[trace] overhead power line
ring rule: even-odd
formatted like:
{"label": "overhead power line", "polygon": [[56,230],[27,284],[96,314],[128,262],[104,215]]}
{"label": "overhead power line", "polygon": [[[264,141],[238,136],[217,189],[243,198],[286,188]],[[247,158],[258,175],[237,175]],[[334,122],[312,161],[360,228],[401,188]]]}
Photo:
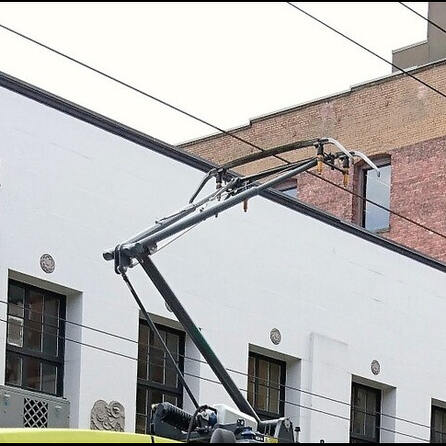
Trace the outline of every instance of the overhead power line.
{"label": "overhead power line", "polygon": [[[164,354],[165,352],[162,348],[158,348],[150,344],[146,343],[104,330],[62,318],[58,318],[60,322],[82,328],[104,335],[134,344],[140,347],[147,348],[151,351],[157,351]],[[355,406],[348,402],[338,399],[285,384],[279,383],[279,387],[331,402],[346,406],[358,410]],[[430,426],[403,418],[381,412],[369,413],[371,412],[360,411],[367,415],[380,415],[383,417],[392,419],[421,427],[430,429]],[[209,364],[204,360],[177,353],[177,356],[182,358],[187,361],[199,363],[205,365]],[[241,371],[231,368],[225,368],[231,373],[253,379],[257,377]],[[83,344],[78,341],[58,335],[47,333],[51,336],[55,336],[66,341],[78,343],[90,348],[96,348],[96,346],[89,344]],[[102,348],[103,347],[97,347],[100,351],[118,355],[128,359],[134,360],[135,358]],[[21,309],[27,309],[18,304],[0,300],[0,304],[3,304]],[[41,316],[47,315],[46,313],[32,310],[33,314]],[[28,328],[28,330],[40,332],[37,328]],[[7,322],[7,325],[14,325],[14,322]],[[44,328],[44,324],[42,324],[43,332],[45,333]]]}
{"label": "overhead power line", "polygon": [[430,19],[424,16],[418,12],[414,9],[407,5],[403,2],[396,2],[398,3],[410,11],[426,21],[441,31],[446,34],[446,29],[442,27]]}
{"label": "overhead power line", "polygon": [[[149,93],[138,88],[86,63],[33,38],[0,23],[1,28],[43,48],[87,69],[92,71],[106,78],[159,103],[211,128],[223,134],[247,145],[257,150],[266,151],[263,148],[233,133],[213,124],[208,121],[182,109]],[[432,229],[422,224],[389,209],[365,197],[359,196],[363,201],[382,208],[390,213],[417,225],[417,226],[446,239],[446,235]],[[291,3],[287,2],[288,4],[301,11],[338,33],[352,41],[356,44],[362,46],[338,31],[306,12],[297,7]],[[444,97],[446,97],[443,93],[407,72],[407,75],[421,82]],[[290,161],[278,155],[274,155],[275,158],[290,165]],[[364,47],[368,51],[387,62],[392,63]],[[343,189],[349,194],[356,195],[348,189]],[[324,181],[328,181],[318,175],[317,177]]]}
{"label": "overhead power line", "polygon": [[440,95],[444,98],[446,98],[446,94],[441,91],[435,87],[424,81],[410,72],[398,66],[362,44],[320,19],[311,14],[305,10],[297,6],[291,2],[285,2],[296,10],[304,14],[315,21],[339,35],[369,53],[411,78],[420,83],[431,90]]}
{"label": "overhead power line", "polygon": [[[60,340],[72,343],[105,353],[106,353],[137,362],[138,358],[109,349],[80,341],[57,334],[51,334],[50,335]],[[279,399],[279,402],[311,411],[319,413],[346,421],[350,421],[350,418],[342,415],[308,406],[295,402]],[[426,439],[380,426],[379,429],[381,430],[426,442],[430,441]],[[222,383],[213,379],[204,377],[188,372],[184,372],[184,375],[193,378],[219,385],[222,385]],[[8,326],[10,325],[22,327],[23,326],[14,321],[10,321],[0,318],[0,322]],[[369,415],[383,415],[378,412],[374,413],[370,413],[359,409],[354,409],[357,411]],[[430,426],[424,426],[419,423],[413,422],[407,420],[401,419],[403,421],[424,427],[430,428]],[[36,328],[27,327],[27,330],[40,333],[42,331]],[[149,360],[146,364],[160,367],[159,364],[154,363]],[[239,388],[240,391],[247,392],[247,389]],[[244,375],[250,376],[242,372],[238,372]],[[394,418],[398,421],[398,417],[391,417]]]}

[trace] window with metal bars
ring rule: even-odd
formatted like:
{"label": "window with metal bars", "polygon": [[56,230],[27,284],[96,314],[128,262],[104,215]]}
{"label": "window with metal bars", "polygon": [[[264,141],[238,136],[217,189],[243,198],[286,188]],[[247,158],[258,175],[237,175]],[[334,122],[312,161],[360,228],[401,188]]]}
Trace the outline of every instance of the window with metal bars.
{"label": "window with metal bars", "polygon": [[26,389],[58,396],[63,396],[64,346],[66,300],[64,296],[25,284],[10,280],[8,284],[8,312],[5,384]]}
{"label": "window with metal bars", "polygon": [[354,383],[352,385],[351,406],[350,443],[378,443],[380,438],[380,421],[381,399],[381,390]]}
{"label": "window with metal bars", "polygon": [[446,409],[436,406],[432,406],[431,425],[431,443],[446,443]]}
{"label": "window with metal bars", "polygon": [[248,400],[258,414],[261,419],[272,419],[284,416],[285,387],[286,373],[286,364],[285,362],[270,358],[254,353],[249,353],[248,382]]}
{"label": "window with metal bars", "polygon": [[[139,327],[138,365],[137,386],[136,413],[136,433],[150,433],[150,420],[153,404],[164,402],[169,402],[176,406],[182,407],[183,401],[183,389],[175,369],[171,364],[158,339],[145,321],[140,320]],[[185,337],[182,332],[163,326],[157,326],[160,333],[170,352],[177,362],[179,368],[183,373],[184,367]]]}

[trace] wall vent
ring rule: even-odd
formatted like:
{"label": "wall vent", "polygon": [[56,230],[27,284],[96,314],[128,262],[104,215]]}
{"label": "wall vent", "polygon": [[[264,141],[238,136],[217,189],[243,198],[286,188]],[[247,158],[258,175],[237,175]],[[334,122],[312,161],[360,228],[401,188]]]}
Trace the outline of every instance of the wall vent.
{"label": "wall vent", "polygon": [[29,398],[25,398],[24,401],[23,426],[26,428],[48,428],[48,402]]}
{"label": "wall vent", "polygon": [[0,428],[68,428],[70,424],[69,418],[70,414],[70,403],[66,399],[38,393],[22,389],[5,386],[0,386]]}

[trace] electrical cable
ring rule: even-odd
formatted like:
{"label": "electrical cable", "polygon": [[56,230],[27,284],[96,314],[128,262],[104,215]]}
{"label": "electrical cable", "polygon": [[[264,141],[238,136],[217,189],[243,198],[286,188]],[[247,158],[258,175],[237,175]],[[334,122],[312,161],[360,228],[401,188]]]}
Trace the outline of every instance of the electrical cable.
{"label": "electrical cable", "polygon": [[[61,56],[66,58],[107,78],[154,100],[189,117],[209,126],[222,133],[259,150],[265,150],[248,141],[218,127],[179,108],[170,104],[131,85],[124,82],[74,58],[65,54],[46,45],[4,25],[0,24],[0,27]],[[446,98],[446,95],[408,72],[398,67],[342,33],[326,24],[290,2],[286,2],[291,6],[299,10],[320,23],[341,35],[362,48],[372,54],[406,74],[442,96]],[[424,229],[446,238],[446,235],[442,234],[397,213],[373,202],[364,197],[358,196],[363,200],[379,206],[391,213],[405,219],[409,222],[413,223]],[[110,353],[114,352],[98,347],[90,346],[86,344],[81,344],[103,351]],[[276,155],[275,157],[289,164],[289,161]],[[322,179],[340,188],[341,187],[323,178]],[[125,355],[114,353],[130,359],[135,359]],[[64,338],[70,342],[80,342]],[[343,189],[350,193],[351,191]],[[1,320],[7,323],[7,321]]]}
{"label": "electrical cable", "polygon": [[[221,133],[262,152],[266,150],[247,140],[221,128],[204,119],[197,116],[182,109],[132,85],[102,71],[63,52],[53,48],[48,45],[0,23],[1,28],[20,37],[45,49],[71,61],[104,77],[159,103],[211,128]],[[325,23],[290,2],[286,2],[291,6],[315,20],[359,46],[408,75],[442,96],[446,98],[445,94],[438,90],[406,71],[401,69],[372,51]],[[417,222],[417,226],[441,236],[446,239],[446,235],[434,230],[422,224]],[[278,155],[273,155],[273,157],[290,165],[290,161]],[[376,204],[364,196],[361,200],[374,204]],[[391,209],[383,208],[390,213],[396,215]],[[349,193],[352,193],[349,189],[344,189]],[[412,220],[405,217],[407,222]]]}
{"label": "electrical cable", "polygon": [[304,172],[312,176],[320,179],[337,188],[347,192],[354,196],[371,204],[396,216],[410,223],[428,231],[436,235],[446,239],[446,235],[431,228],[429,228],[418,222],[395,211],[389,209],[382,205],[372,200],[367,199],[366,200],[364,196],[337,184],[330,180],[314,173],[309,171]]}
{"label": "electrical cable", "polygon": [[407,5],[403,2],[396,2],[398,3],[418,16],[426,21],[430,24],[435,27],[441,31],[446,34],[446,29],[442,27],[430,19],[421,14],[414,9]]}
{"label": "electrical cable", "polygon": [[[69,321],[65,319],[59,318],[60,321],[84,328],[122,340],[130,342],[144,348],[150,349],[150,351],[157,351],[164,354],[166,352],[163,349],[155,347],[150,344],[142,343],[138,341],[108,332],[80,324]],[[277,383],[279,387],[297,392],[346,406],[358,410],[355,406],[348,402],[288,385],[280,383]],[[370,413],[363,411],[359,411],[367,415],[373,415],[377,414],[386,417],[418,426],[430,429],[430,426],[381,412]],[[244,372],[229,368],[226,368],[227,371],[236,374],[246,377],[250,379],[258,380],[260,378]],[[189,357],[184,354],[176,353],[177,356],[192,362],[197,362],[204,365],[209,365],[206,361],[196,358]],[[66,340],[69,342],[78,342],[65,337],[47,333],[51,336]],[[23,328],[24,327],[16,322],[9,321],[7,324],[15,325]],[[97,348],[108,353],[116,353],[98,346]],[[46,314],[25,308],[35,314],[45,315]],[[125,355],[125,358],[138,361],[140,358],[135,358]],[[38,329],[26,327],[27,329],[33,331],[41,333]],[[9,305],[17,306],[22,309],[24,308],[16,304],[9,303]],[[94,348],[96,347],[85,343],[87,347]],[[0,300],[0,303],[8,304],[6,301]],[[260,387],[269,387],[260,383]],[[211,380],[211,382],[219,383],[220,382]],[[159,366],[157,363],[151,365]],[[116,354],[120,355],[117,351]]]}
{"label": "electrical cable", "polygon": [[[69,342],[70,342],[89,348],[135,361],[139,359],[122,353],[89,344],[59,335],[51,335],[57,338]],[[279,399],[279,402],[323,414],[350,422],[350,418],[341,415],[293,402]],[[190,373],[184,371],[184,375],[187,376],[222,386],[221,382]],[[401,435],[427,442],[430,441],[419,437],[414,436],[404,433],[381,427],[377,428]],[[0,318],[0,321],[7,325],[14,325],[22,327],[20,324]],[[41,333],[41,331],[33,328],[27,327],[28,330]],[[247,392],[247,389],[239,388],[240,391]],[[148,362],[148,364],[158,366],[160,365]],[[375,415],[378,413],[370,414],[371,415]],[[363,411],[358,411],[361,412],[367,413]]]}
{"label": "electrical cable", "polygon": [[346,39],[357,46],[378,58],[409,77],[415,80],[436,93],[440,95],[444,98],[446,98],[446,94],[419,78],[414,75],[408,71],[400,67],[371,50],[362,44],[333,27],[322,20],[316,17],[305,10],[297,6],[291,2],[286,2],[290,6],[294,8],[298,11],[304,14],[320,24]]}

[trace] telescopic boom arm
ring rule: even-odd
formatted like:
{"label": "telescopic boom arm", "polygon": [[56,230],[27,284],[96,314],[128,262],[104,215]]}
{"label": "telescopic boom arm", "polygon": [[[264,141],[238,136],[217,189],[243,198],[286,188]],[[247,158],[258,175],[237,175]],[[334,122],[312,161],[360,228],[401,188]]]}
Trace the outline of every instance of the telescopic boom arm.
{"label": "telescopic boom arm", "polygon": [[[351,161],[357,156],[379,173],[378,168],[361,152],[350,152],[337,141],[331,138],[322,138],[305,141],[301,141],[285,146],[254,153],[232,161],[219,168],[212,169],[205,176],[186,207],[158,221],[152,226],[120,244],[113,250],[103,253],[105,260],[114,260],[116,274],[122,274],[128,286],[127,269],[140,264],[197,347],[240,411],[255,418],[259,425],[263,425],[255,411],[238,388],[189,315],[150,258],[156,251],[158,243],[241,203],[245,203],[245,211],[247,201],[267,189],[278,185],[288,179],[316,167],[320,175],[324,164],[343,173],[345,186]],[[241,177],[229,172],[229,170],[258,160],[310,146],[317,148],[317,154],[311,158],[275,167],[253,175]],[[194,202],[208,181],[212,178],[216,179],[217,189],[203,198]],[[130,285],[131,290],[151,327],[153,322],[134,291]],[[340,151],[335,153],[326,153],[323,146],[327,144],[333,145]],[[213,206],[205,207],[214,202]],[[263,183],[256,182],[265,179]],[[192,395],[191,399],[196,403]]]}

